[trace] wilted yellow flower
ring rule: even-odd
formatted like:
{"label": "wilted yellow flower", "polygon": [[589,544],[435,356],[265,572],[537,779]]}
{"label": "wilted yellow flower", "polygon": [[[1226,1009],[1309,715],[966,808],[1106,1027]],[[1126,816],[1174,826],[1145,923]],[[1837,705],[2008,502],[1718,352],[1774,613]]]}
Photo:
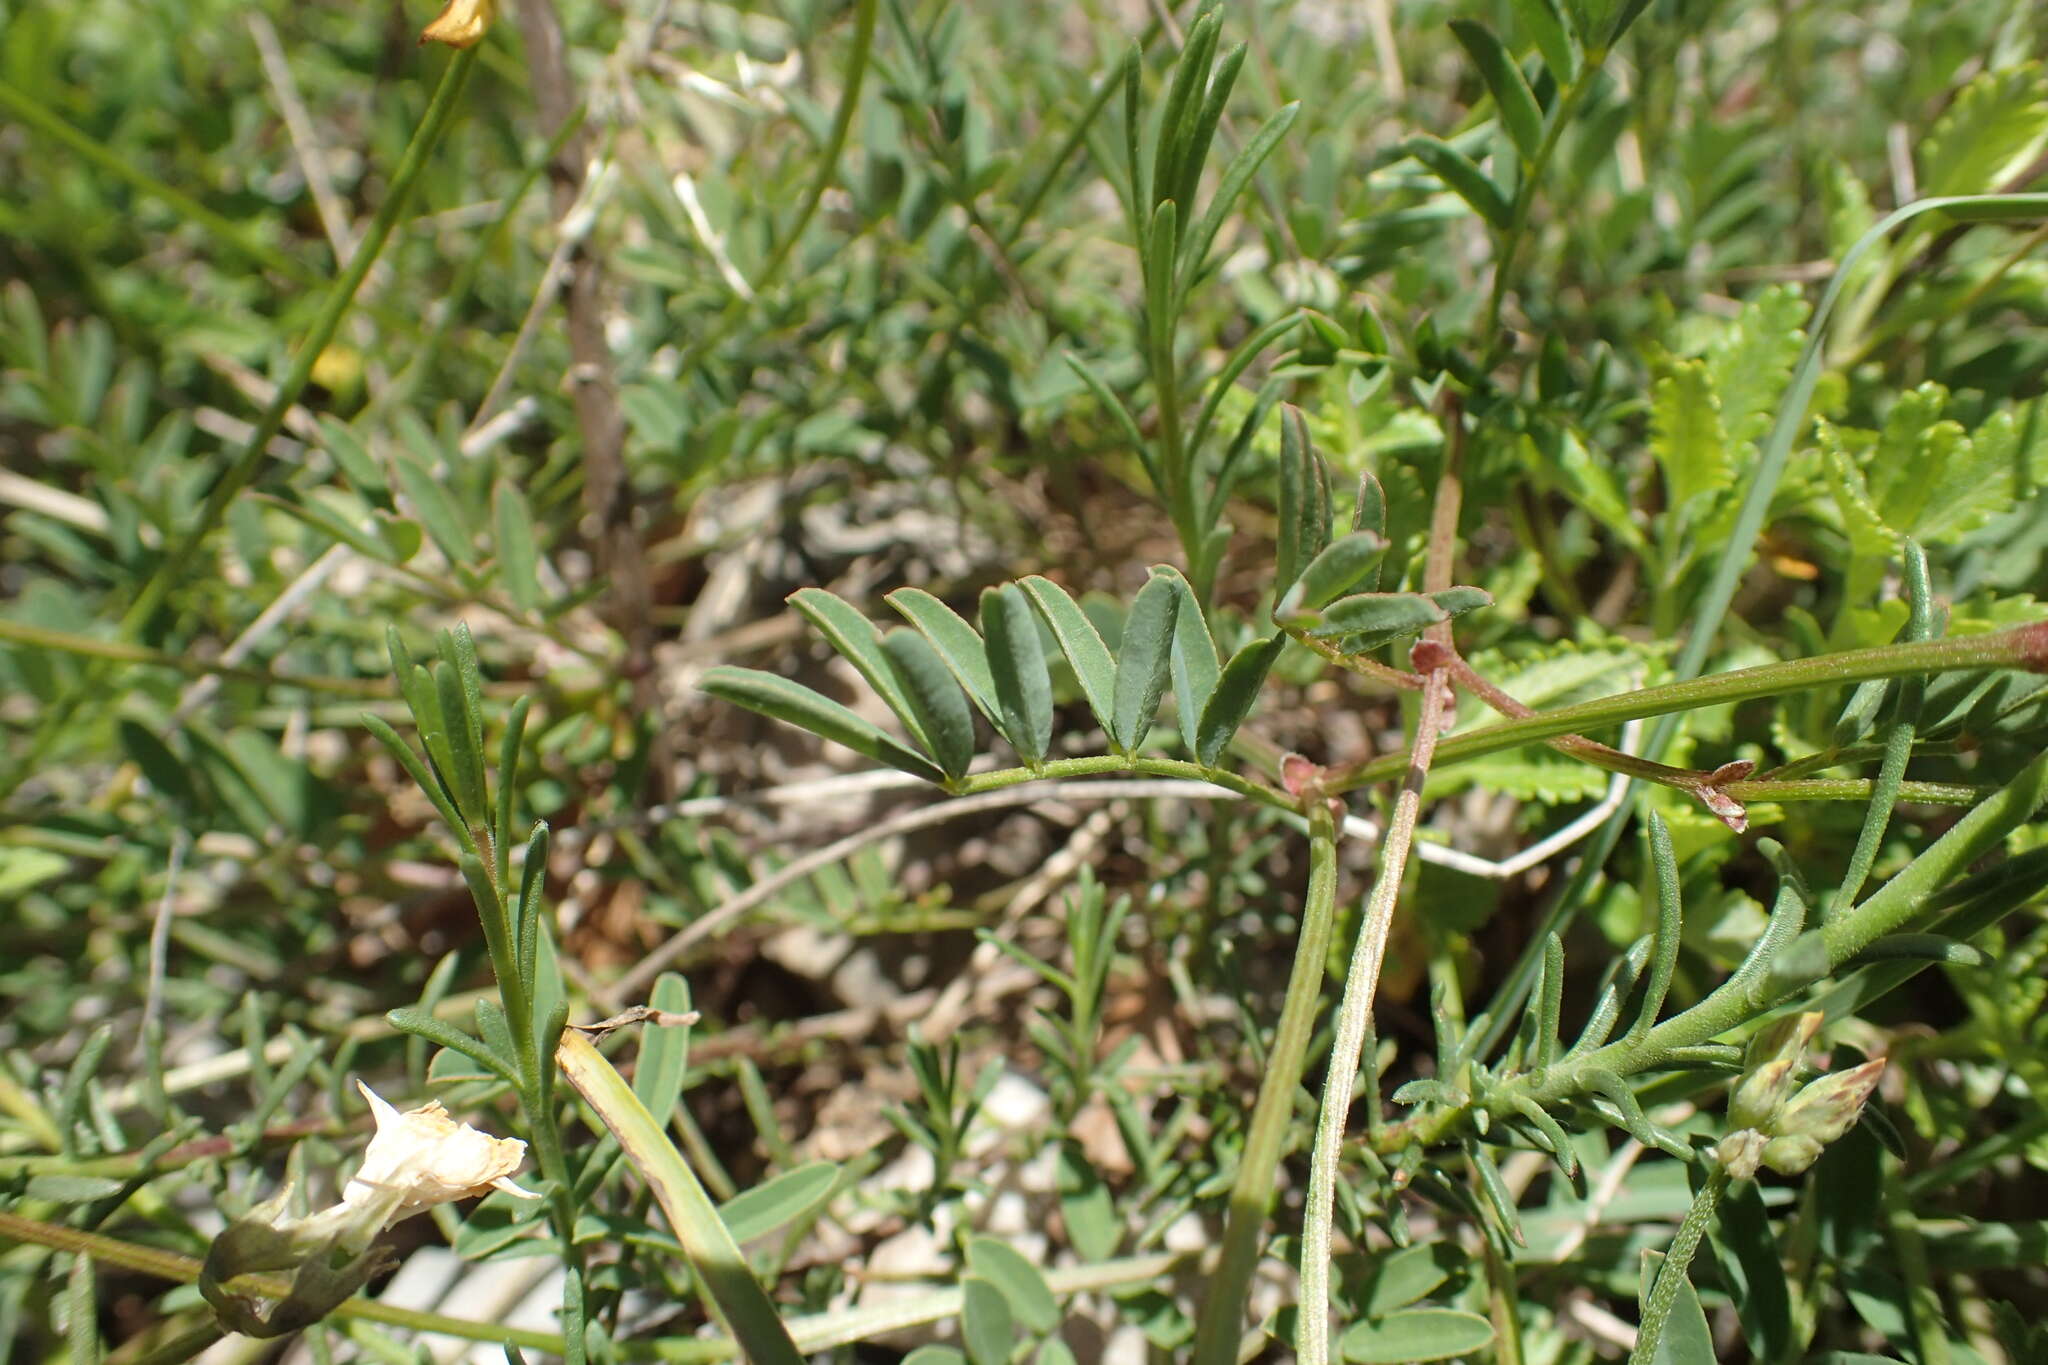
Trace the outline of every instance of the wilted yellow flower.
{"label": "wilted yellow flower", "polygon": [[359,1080],[358,1086],[371,1107],[377,1126],[361,1167],[343,1190],[343,1203],[361,1207],[396,1192],[400,1201],[385,1219],[387,1225],[436,1205],[498,1189],[517,1198],[540,1198],[509,1179],[524,1162],[526,1143],[517,1139],[497,1139],[469,1125],[456,1123],[438,1101],[401,1113]]}
{"label": "wilted yellow flower", "polygon": [[420,34],[420,43],[438,41],[457,48],[472,47],[483,38],[494,18],[497,0],[448,0],[441,12]]}

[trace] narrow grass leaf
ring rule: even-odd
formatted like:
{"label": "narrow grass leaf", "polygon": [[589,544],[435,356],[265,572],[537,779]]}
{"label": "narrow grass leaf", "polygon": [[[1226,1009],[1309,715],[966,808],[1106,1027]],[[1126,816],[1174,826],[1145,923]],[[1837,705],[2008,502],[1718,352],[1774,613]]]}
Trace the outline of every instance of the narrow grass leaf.
{"label": "narrow grass leaf", "polygon": [[1071,665],[1089,705],[1104,728],[1113,735],[1117,672],[1116,665],[1096,628],[1071,596],[1051,580],[1035,575],[1023,579],[1020,583],[1045,621]]}
{"label": "narrow grass leaf", "polygon": [[707,1307],[727,1325],[745,1356],[757,1365],[803,1365],[803,1361],[772,1303],[752,1275],[740,1251],[692,1169],[621,1076],[583,1035],[572,1030],[563,1034],[554,1054],[566,1077],[617,1140],[626,1157],[652,1189],[688,1259]]}
{"label": "narrow grass leaf", "polygon": [[1049,671],[1038,620],[1023,590],[1011,583],[983,591],[979,615],[986,647],[986,668],[992,676],[996,707],[992,722],[1028,765],[1041,763],[1050,745],[1053,719],[1053,701]]}
{"label": "narrow grass leaf", "polygon": [[[639,1053],[633,1076],[633,1089],[650,1113],[666,1128],[672,1117],[682,1091],[687,1065],[691,1030],[688,1024],[664,1025],[650,1023],[642,1026],[639,1036]],[[670,971],[657,979],[647,1002],[655,1009],[672,1014],[688,1014],[692,1004],[687,979]]]}
{"label": "narrow grass leaf", "polygon": [[1460,18],[1449,22],[1454,35],[1473,61],[1492,96],[1500,122],[1527,166],[1536,160],[1543,138],[1543,114],[1522,72],[1496,33],[1480,21]]}
{"label": "narrow grass leaf", "polygon": [[1206,767],[1214,767],[1254,704],[1272,666],[1284,647],[1286,636],[1278,634],[1252,641],[1240,648],[1226,664],[1211,697],[1202,710],[1195,747],[1197,761]]}
{"label": "narrow grass leaf", "polygon": [[881,646],[926,738],[933,757],[948,776],[956,778],[966,773],[976,750],[972,711],[964,693],[929,640],[912,629],[898,627],[882,637]]}
{"label": "narrow grass leaf", "polygon": [[1156,567],[1130,608],[1116,664],[1111,732],[1112,745],[1125,752],[1135,752],[1149,729],[1170,676],[1171,651],[1180,599],[1179,575]]}
{"label": "narrow grass leaf", "polygon": [[867,758],[935,783],[943,782],[946,774],[925,757],[903,746],[844,706],[790,680],[764,672],[732,666],[720,666],[708,671],[700,685],[709,694],[836,742]]}

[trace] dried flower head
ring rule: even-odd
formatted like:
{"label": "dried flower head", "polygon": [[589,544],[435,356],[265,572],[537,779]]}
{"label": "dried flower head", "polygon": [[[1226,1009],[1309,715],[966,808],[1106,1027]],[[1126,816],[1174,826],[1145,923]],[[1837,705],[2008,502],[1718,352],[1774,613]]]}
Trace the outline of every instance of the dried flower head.
{"label": "dried flower head", "polygon": [[358,1086],[371,1107],[377,1126],[362,1165],[343,1191],[343,1203],[360,1207],[395,1192],[400,1200],[386,1218],[387,1225],[436,1205],[498,1189],[519,1199],[540,1197],[514,1183],[510,1177],[524,1163],[524,1141],[494,1138],[472,1126],[455,1122],[438,1101],[401,1113],[360,1081]]}

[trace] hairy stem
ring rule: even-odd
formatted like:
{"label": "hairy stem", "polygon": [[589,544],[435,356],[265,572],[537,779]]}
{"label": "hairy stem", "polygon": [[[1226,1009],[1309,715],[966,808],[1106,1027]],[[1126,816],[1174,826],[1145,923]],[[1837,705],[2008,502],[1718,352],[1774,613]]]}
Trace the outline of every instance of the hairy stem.
{"label": "hairy stem", "polygon": [[1712,1220],[1729,1179],[1725,1168],[1715,1164],[1689,1209],[1659,1271],[1643,1311],[1637,1341],[1628,1365],[1650,1365],[1655,1357],[1681,1286],[1686,1283],[1688,1267]]}

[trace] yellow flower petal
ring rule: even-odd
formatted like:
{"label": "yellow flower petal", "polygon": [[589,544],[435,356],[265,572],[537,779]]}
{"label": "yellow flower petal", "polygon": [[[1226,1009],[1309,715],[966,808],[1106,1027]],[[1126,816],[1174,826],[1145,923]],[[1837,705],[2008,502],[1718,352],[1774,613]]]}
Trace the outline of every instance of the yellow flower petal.
{"label": "yellow flower petal", "polygon": [[458,48],[470,48],[484,37],[494,17],[497,0],[448,0],[441,12],[420,34],[420,44],[436,41]]}

